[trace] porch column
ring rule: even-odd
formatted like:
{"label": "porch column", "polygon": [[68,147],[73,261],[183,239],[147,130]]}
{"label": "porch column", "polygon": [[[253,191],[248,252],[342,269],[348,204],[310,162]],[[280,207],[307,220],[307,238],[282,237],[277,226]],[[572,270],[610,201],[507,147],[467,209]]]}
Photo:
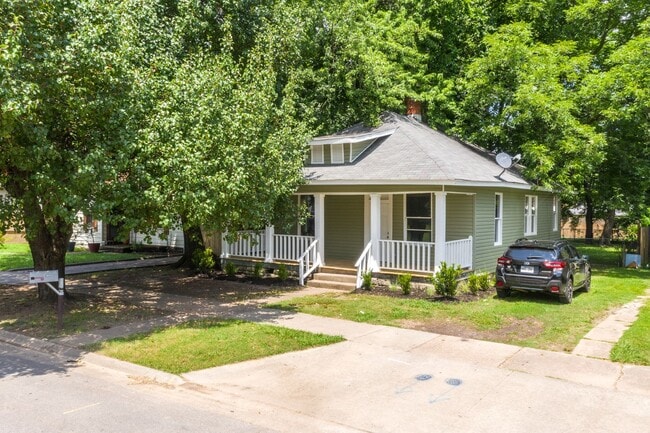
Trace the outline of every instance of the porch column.
{"label": "porch column", "polygon": [[223,258],[228,258],[230,255],[230,245],[226,238],[228,232],[224,231],[221,235],[221,247],[222,251],[221,256]]}
{"label": "porch column", "polygon": [[373,192],[370,196],[370,231],[371,257],[372,261],[371,266],[374,271],[379,271],[379,267],[378,265],[380,257],[379,242],[381,238],[381,195]]}
{"label": "porch column", "polygon": [[435,196],[435,235],[434,268],[436,272],[440,267],[441,262],[446,261],[446,200],[447,192],[443,191],[434,192]]}
{"label": "porch column", "polygon": [[314,231],[315,239],[318,240],[317,249],[318,254],[321,258],[322,264],[325,264],[324,255],[325,234],[324,223],[325,216],[324,213],[324,199],[325,195],[321,193],[322,194],[314,194]]}
{"label": "porch column", "polygon": [[265,258],[265,262],[272,263],[274,260],[274,226],[270,225],[265,228],[265,249],[266,253]]}

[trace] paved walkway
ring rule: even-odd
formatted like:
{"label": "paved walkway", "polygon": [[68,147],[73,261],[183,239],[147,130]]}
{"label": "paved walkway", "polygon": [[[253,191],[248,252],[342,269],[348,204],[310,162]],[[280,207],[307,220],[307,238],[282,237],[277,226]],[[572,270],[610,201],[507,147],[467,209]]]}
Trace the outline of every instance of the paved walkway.
{"label": "paved walkway", "polygon": [[[130,260],[72,265],[66,266],[66,275],[73,275],[113,270],[137,268],[161,266],[175,263],[179,260],[179,256],[170,256],[168,257],[147,258]],[[7,285],[22,285],[29,284],[29,274],[30,270],[18,270],[14,271],[0,271],[0,284]]]}

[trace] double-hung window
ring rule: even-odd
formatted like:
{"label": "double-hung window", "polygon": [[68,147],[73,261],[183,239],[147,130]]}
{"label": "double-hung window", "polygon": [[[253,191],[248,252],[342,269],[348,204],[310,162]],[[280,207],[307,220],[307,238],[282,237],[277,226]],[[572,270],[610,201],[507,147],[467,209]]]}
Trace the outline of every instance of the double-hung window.
{"label": "double-hung window", "polygon": [[322,145],[312,145],[311,148],[311,163],[314,164],[324,164],[324,146]]}
{"label": "double-hung window", "polygon": [[432,224],[431,201],[431,193],[423,194],[408,194],[406,197],[406,241],[432,242]]}
{"label": "double-hung window", "polygon": [[503,193],[496,193],[495,196],[494,221],[494,245],[497,246],[502,245],[503,225]]}
{"label": "double-hung window", "polygon": [[524,217],[524,236],[537,235],[537,196],[527,195],[525,196]]}
{"label": "double-hung window", "polygon": [[341,143],[337,143],[335,144],[331,144],[331,163],[334,164],[340,164],[344,163],[344,145]]}

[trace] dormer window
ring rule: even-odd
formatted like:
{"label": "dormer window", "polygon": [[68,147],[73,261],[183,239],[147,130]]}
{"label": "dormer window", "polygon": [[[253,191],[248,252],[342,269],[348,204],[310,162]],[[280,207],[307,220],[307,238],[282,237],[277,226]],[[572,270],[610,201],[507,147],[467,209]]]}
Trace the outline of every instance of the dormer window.
{"label": "dormer window", "polygon": [[312,145],[311,148],[311,163],[314,164],[324,164],[324,145]]}
{"label": "dormer window", "polygon": [[344,163],[344,147],[343,143],[333,143],[335,144],[331,144],[331,163],[334,164],[340,164]]}

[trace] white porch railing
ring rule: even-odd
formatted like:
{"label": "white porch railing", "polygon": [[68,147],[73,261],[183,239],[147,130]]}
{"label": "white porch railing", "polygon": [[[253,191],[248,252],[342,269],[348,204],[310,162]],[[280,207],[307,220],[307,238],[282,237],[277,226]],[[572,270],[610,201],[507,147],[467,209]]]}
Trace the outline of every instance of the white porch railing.
{"label": "white porch railing", "polygon": [[223,242],[225,247],[224,250],[225,256],[237,256],[253,258],[264,259],[266,255],[266,239],[265,232],[251,231],[240,231],[238,234],[238,239],[231,243],[227,241],[224,236]]}
{"label": "white porch railing", "polygon": [[318,240],[314,240],[299,258],[298,260],[299,270],[299,279],[300,285],[304,285],[305,279],[318,268],[321,264],[321,258],[317,248],[318,244]]}
{"label": "white porch railing", "polygon": [[[434,272],[435,261],[435,244],[428,242],[400,241],[391,240],[379,240],[379,256],[376,260],[376,264],[380,269],[410,271],[415,272],[430,273]],[[473,263],[473,238],[470,236],[466,239],[450,241],[445,243],[445,257],[440,260],[452,265],[458,265],[462,268],[471,268]],[[355,265],[357,269],[357,287],[361,287],[362,275],[373,267],[373,259],[370,242],[366,247]]]}
{"label": "white porch railing", "polygon": [[364,249],[361,255],[355,264],[355,266],[357,269],[356,284],[356,288],[360,288],[363,283],[363,275],[367,272],[372,270],[371,243],[368,243]]}
{"label": "white porch railing", "polygon": [[465,268],[472,267],[473,259],[472,261],[473,239],[471,235],[466,239],[464,239],[446,242],[446,255],[445,262],[449,264],[455,264],[460,265],[461,268]]}
{"label": "white porch railing", "polygon": [[286,235],[277,235],[273,235],[273,259],[282,260],[289,260],[294,261],[299,259],[313,244],[316,239],[312,236]]}
{"label": "white porch railing", "polygon": [[385,240],[379,240],[379,257],[378,264],[380,268],[389,269],[393,269],[408,270],[422,272],[430,272],[433,265],[433,259],[434,243],[424,242]]}

